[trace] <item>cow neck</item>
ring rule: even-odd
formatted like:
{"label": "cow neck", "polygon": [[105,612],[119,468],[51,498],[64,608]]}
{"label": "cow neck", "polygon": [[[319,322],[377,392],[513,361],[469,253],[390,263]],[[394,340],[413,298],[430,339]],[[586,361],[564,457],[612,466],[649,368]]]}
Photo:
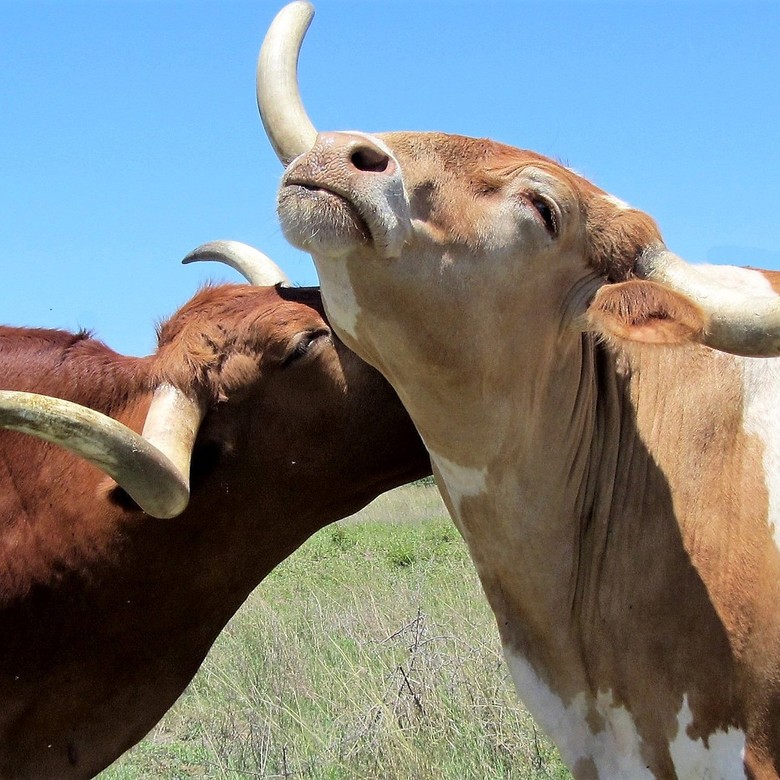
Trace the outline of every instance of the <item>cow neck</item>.
{"label": "cow neck", "polygon": [[[537,491],[522,478],[516,483],[516,512],[503,499],[510,485],[495,492],[500,502],[490,510],[476,497],[459,509],[462,516],[480,515],[484,537],[471,546],[488,554],[475,555],[520,695],[575,765],[586,758],[600,766],[599,749],[604,720],[630,726],[650,770],[662,777],[671,771],[669,746],[677,734],[680,715],[689,707],[702,735],[738,736],[747,727],[738,701],[762,699],[763,691],[743,673],[741,659],[779,641],[763,605],[780,599],[780,559],[768,518],[766,455],[771,443],[745,429],[751,412],[743,403],[746,373],[755,386],[773,379],[776,370],[763,363],[770,376],[755,377],[757,363],[700,348],[610,348],[583,340],[578,413],[579,428],[549,441],[558,451],[558,467],[551,466],[539,441],[533,445],[546,467],[535,471]],[[716,396],[708,390],[716,376],[723,392]],[[715,676],[731,684],[713,688],[711,681]],[[764,561],[766,565],[745,568],[745,560]],[[740,546],[729,543],[733,533],[741,539]],[[576,728],[587,717],[589,730]]]}
{"label": "cow neck", "polygon": [[[571,670],[577,666],[573,643],[566,627],[572,604],[579,539],[579,519],[594,501],[593,453],[603,446],[598,437],[598,381],[592,340],[588,337],[572,336],[549,341],[545,349],[527,353],[527,359],[516,366],[514,382],[503,384],[491,397],[489,384],[483,380],[471,393],[459,393],[456,406],[447,410],[450,420],[479,419],[481,428],[479,437],[461,436],[459,427],[450,423],[448,449],[431,446],[432,461],[445,502],[469,547],[487,596],[496,615],[504,644],[517,645],[520,634],[534,646],[551,643],[550,656]],[[447,435],[445,430],[431,431],[422,421],[419,428],[427,445]],[[468,442],[468,451],[458,453],[458,441]],[[548,631],[551,623],[562,630],[557,636]],[[474,441],[482,442],[479,451],[474,446]]]}

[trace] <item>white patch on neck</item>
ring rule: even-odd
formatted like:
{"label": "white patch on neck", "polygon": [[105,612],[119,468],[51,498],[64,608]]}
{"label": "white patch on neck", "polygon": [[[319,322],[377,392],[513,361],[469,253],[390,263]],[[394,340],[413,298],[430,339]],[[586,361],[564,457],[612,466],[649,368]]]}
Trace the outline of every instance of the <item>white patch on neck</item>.
{"label": "white patch on neck", "polygon": [[[595,700],[581,692],[567,705],[541,680],[531,666],[524,658],[504,647],[504,654],[519,696],[534,717],[557,746],[565,763],[572,770],[580,760],[592,760],[600,778],[612,780],[655,780],[640,753],[641,741],[630,713],[622,706],[614,706],[611,693],[600,692]],[[594,734],[588,724],[588,715],[595,711],[604,719],[603,729]]]}
{"label": "white patch on neck", "polygon": [[746,434],[756,437],[764,444],[763,463],[764,479],[768,495],[768,521],[771,526],[776,546],[780,549],[780,420],[777,413],[778,399],[778,388],[780,388],[780,358],[746,358],[742,360],[744,397],[743,428]]}
{"label": "white patch on neck", "polygon": [[[580,760],[592,761],[600,778],[607,780],[653,780],[653,775],[642,756],[643,741],[637,730],[631,713],[624,706],[615,706],[611,692],[599,692],[596,699],[581,692],[567,705],[543,682],[525,659],[505,647],[504,654],[520,698],[558,748],[565,763],[572,770]],[[694,721],[686,694],[677,716],[678,732],[669,749],[677,777],[681,780],[729,780],[745,777],[744,762],[745,736],[741,730],[732,728],[709,735],[707,741],[690,739],[686,731]],[[603,728],[593,733],[587,721],[595,712],[603,718]]]}
{"label": "white patch on neck", "polygon": [[678,777],[706,780],[734,779],[746,777],[744,765],[745,735],[741,730],[734,728],[716,732],[708,736],[706,746],[703,740],[691,740],[686,731],[693,722],[693,715],[686,695],[677,717],[678,731],[676,738],[670,745],[670,754]]}
{"label": "white patch on neck", "polygon": [[462,501],[467,498],[478,496],[486,492],[487,488],[487,468],[478,469],[462,466],[434,452],[429,450],[431,458],[444,484],[455,509],[459,511]]}
{"label": "white patch on neck", "polygon": [[328,317],[338,330],[346,332],[350,337],[356,340],[357,320],[361,310],[355,296],[347,266],[347,257],[328,257],[321,264],[314,258],[321,286],[323,299],[326,303],[326,309]]}
{"label": "white patch on neck", "polygon": [[606,194],[602,196],[603,199],[615,207],[620,210],[632,210],[632,207],[628,203],[617,197],[610,194]]}
{"label": "white patch on neck", "polygon": [[[778,390],[780,386],[780,358],[746,358],[742,360],[744,396],[743,426],[746,433],[759,439],[764,443],[763,463],[765,484],[768,492],[768,521],[771,525],[776,546],[780,549],[780,421],[777,416]],[[747,295],[778,297],[768,279],[759,271],[730,266],[707,265],[696,267],[710,278],[731,289]]]}

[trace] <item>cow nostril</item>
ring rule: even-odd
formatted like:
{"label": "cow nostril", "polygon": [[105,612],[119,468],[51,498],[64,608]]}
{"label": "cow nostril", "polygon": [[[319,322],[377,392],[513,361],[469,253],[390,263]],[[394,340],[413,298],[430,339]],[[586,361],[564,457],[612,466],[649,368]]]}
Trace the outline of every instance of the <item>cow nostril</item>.
{"label": "cow nostril", "polygon": [[366,172],[385,172],[390,164],[390,160],[389,156],[380,150],[372,147],[361,147],[352,152],[350,159],[352,163],[358,170]]}

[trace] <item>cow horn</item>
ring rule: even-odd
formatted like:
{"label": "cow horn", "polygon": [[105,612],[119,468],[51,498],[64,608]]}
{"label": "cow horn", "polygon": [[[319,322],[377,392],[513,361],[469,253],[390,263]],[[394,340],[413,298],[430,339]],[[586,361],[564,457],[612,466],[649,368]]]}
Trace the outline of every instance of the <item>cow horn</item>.
{"label": "cow horn", "polygon": [[242,242],[225,240],[206,243],[198,247],[187,255],[181,262],[185,264],[198,261],[217,261],[227,264],[243,275],[250,284],[258,286],[272,286],[278,284],[286,287],[290,287],[290,281],[283,271],[267,256],[253,247]]}
{"label": "cow horn", "polygon": [[636,271],[639,276],[658,282],[666,287],[682,294],[696,302],[709,320],[702,341],[708,346],[728,353],[756,357],[776,357],[780,355],[780,297],[767,295],[763,296],[747,295],[709,279],[697,269],[661,246],[646,250],[639,258],[636,265]]}
{"label": "cow horn", "polygon": [[58,398],[20,391],[0,390],[0,426],[32,435],[61,446],[80,456],[114,479],[147,514],[157,518],[174,518],[186,508],[189,498],[189,470],[192,448],[203,414],[203,406],[172,386],[163,385],[154,393],[142,436],[108,416],[84,406]]}
{"label": "cow horn", "polygon": [[257,103],[265,130],[276,154],[285,166],[312,147],[318,134],[303,106],[298,85],[297,72],[298,57],[304,36],[314,15],[314,8],[309,2],[298,1],[285,6],[274,19],[264,39],[258,59],[256,79]]}

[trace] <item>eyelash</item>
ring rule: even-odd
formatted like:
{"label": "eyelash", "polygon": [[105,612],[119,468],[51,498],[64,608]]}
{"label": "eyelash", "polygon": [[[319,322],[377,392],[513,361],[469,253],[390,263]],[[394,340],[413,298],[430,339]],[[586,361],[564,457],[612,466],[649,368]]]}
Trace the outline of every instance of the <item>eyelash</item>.
{"label": "eyelash", "polygon": [[534,208],[537,210],[548,232],[552,238],[558,237],[559,228],[557,214],[547,200],[538,196],[530,196],[529,199]]}
{"label": "eyelash", "polygon": [[306,356],[313,344],[321,338],[330,336],[329,331],[323,329],[309,333],[299,339],[295,346],[287,355],[282,362],[282,366],[285,367]]}

